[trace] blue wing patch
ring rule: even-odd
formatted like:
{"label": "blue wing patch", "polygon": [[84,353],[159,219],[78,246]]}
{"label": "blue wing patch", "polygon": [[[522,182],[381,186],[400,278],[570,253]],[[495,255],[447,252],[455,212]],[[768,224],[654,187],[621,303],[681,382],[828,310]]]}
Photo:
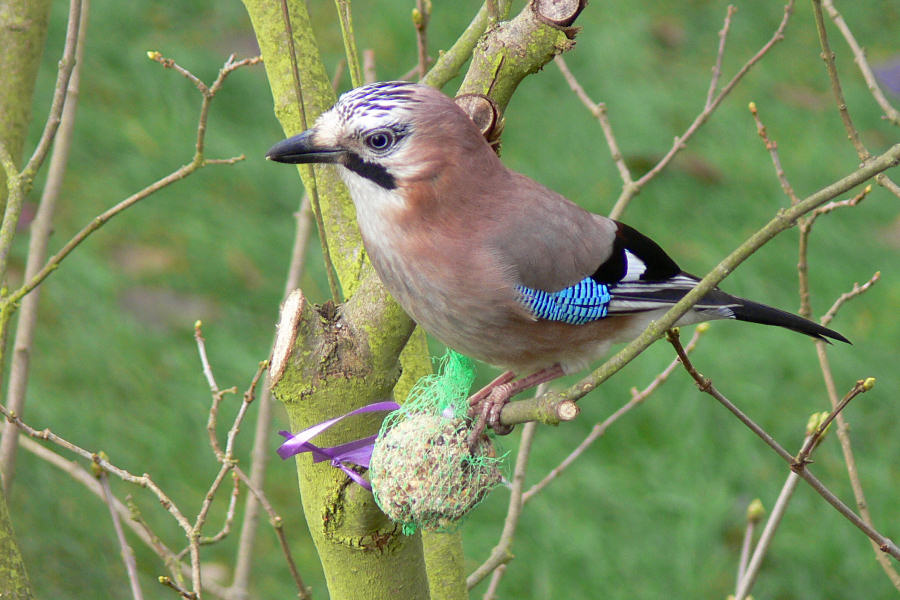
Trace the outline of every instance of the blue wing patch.
{"label": "blue wing patch", "polygon": [[606,316],[611,298],[609,287],[588,277],[575,284],[555,292],[547,292],[520,285],[515,287],[521,295],[519,301],[537,318],[564,322],[577,325],[600,319]]}

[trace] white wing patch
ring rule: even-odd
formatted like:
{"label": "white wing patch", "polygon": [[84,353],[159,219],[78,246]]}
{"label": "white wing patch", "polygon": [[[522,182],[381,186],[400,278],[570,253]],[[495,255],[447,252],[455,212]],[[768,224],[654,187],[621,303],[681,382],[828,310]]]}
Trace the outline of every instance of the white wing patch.
{"label": "white wing patch", "polygon": [[646,265],[643,261],[630,251],[626,249],[625,251],[626,265],[626,273],[620,282],[638,281],[640,277],[646,270]]}

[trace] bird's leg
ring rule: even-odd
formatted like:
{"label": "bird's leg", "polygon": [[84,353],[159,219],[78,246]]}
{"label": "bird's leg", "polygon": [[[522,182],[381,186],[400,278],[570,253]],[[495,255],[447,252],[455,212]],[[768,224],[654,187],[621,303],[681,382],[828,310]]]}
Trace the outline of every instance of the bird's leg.
{"label": "bird's leg", "polygon": [[498,377],[487,386],[469,398],[471,416],[479,416],[478,420],[469,437],[470,449],[474,446],[488,424],[498,435],[505,435],[512,431],[512,426],[505,426],[500,423],[500,415],[504,406],[514,396],[520,392],[564,375],[564,371],[558,363],[515,381],[511,381],[514,376],[511,372],[507,372]]}
{"label": "bird's leg", "polygon": [[506,384],[515,378],[515,374],[511,371],[506,371],[493,380],[484,387],[468,398],[469,405],[474,407],[479,404],[490,395],[491,391],[497,386],[504,384]]}

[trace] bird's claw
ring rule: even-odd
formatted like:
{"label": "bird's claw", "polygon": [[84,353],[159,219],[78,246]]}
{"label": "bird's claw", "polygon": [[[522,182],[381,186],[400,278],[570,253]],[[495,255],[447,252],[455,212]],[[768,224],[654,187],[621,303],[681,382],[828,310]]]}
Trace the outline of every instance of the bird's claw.
{"label": "bird's claw", "polygon": [[500,419],[503,408],[509,401],[511,394],[508,384],[502,384],[494,387],[486,394],[479,392],[480,398],[476,398],[470,408],[469,415],[476,420],[468,439],[470,451],[474,450],[480,438],[488,426],[498,435],[506,435],[513,431],[513,426],[501,424]]}

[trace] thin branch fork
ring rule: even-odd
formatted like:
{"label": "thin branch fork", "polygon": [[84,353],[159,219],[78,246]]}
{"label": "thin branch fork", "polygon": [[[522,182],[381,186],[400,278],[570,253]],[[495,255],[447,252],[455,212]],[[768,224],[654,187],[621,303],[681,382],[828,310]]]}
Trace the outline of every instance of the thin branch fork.
{"label": "thin branch fork", "polygon": [[[212,397],[207,427],[211,446],[221,465],[220,469],[205,496],[193,528],[193,535],[188,538],[202,544],[214,543],[222,539],[229,533],[235,512],[236,502],[239,490],[239,482],[243,482],[269,515],[271,524],[275,530],[290,570],[298,589],[298,594],[301,599],[309,598],[310,594],[297,569],[285,537],[281,518],[274,510],[264,494],[238,466],[233,453],[235,440],[249,407],[255,400],[257,387],[269,364],[268,360],[260,362],[248,388],[243,395],[243,399],[232,425],[226,436],[225,451],[222,450],[216,436],[216,425],[219,407],[224,394],[234,391],[233,389],[220,390],[209,362],[202,330],[202,323],[198,320],[195,324],[195,339],[203,372],[211,391]],[[217,492],[228,472],[232,472],[234,484],[223,528],[214,536],[207,538],[200,538],[200,533]]]}
{"label": "thin branch fork", "polygon": [[764,430],[715,388],[711,381],[699,373],[690,361],[680,343],[676,334],[669,334],[668,339],[678,354],[684,367],[695,381],[700,389],[712,396],[730,411],[768,445],[791,467],[792,471],[801,477],[821,496],[849,521],[876,543],[882,551],[900,561],[900,548],[890,539],[880,533],[862,519],[836,496],[817,478],[811,473],[806,465],[795,466],[795,457],[788,452]]}
{"label": "thin branch fork", "polygon": [[[761,518],[763,510],[761,502],[757,500],[748,507],[748,526],[740,561],[734,600],[744,600],[755,582],[765,556],[790,503],[800,479],[796,472],[790,471],[783,485],[752,554],[749,556],[749,547],[752,536],[753,521],[750,515],[754,503],[758,504],[757,521]],[[807,427],[807,434],[804,440],[804,445],[808,443],[812,435],[812,431],[821,420],[825,418],[826,413],[816,413],[811,417]]]}
{"label": "thin branch fork", "polygon": [[[122,201],[95,218],[74,236],[55,254],[50,258],[42,269],[31,279],[9,295],[2,304],[0,311],[4,313],[11,311],[17,302],[49,276],[72,251],[90,235],[111,219],[133,205],[165,187],[188,176],[197,170],[211,164],[233,164],[245,159],[243,155],[224,159],[206,159],[204,153],[204,143],[209,105],[227,76],[239,67],[259,63],[259,58],[233,62],[230,56],[214,82],[203,95],[198,123],[198,139],[194,155],[189,162],[168,175]],[[149,58],[157,62],[169,60],[156,53]],[[4,323],[8,316],[0,313],[0,326]]]}
{"label": "thin branch fork", "polygon": [[[751,57],[711,101],[707,98],[702,110],[681,136],[676,137],[672,146],[663,158],[651,169],[631,185],[624,187],[615,204],[610,214],[613,219],[621,215],[629,202],[646,184],[660,173],[671,161],[680,150],[684,148],[687,142],[708,119],[726,97],[743,78],[751,68],[763,58],[776,44],[784,38],[784,33],[793,11],[794,0],[789,0],[784,9],[784,16],[772,36],[760,49],[756,54]],[[723,30],[726,36],[733,12],[730,6],[726,14]],[[718,76],[714,68],[710,89],[714,89]],[[719,51],[724,51],[724,43],[720,40]],[[717,55],[717,64],[722,59]]]}
{"label": "thin branch fork", "polygon": [[880,280],[881,275],[880,271],[873,274],[871,278],[861,286],[855,282],[851,291],[841,294],[834,303],[820,320],[820,323],[824,326],[831,322],[840,308],[842,307],[844,303],[864,293],[876,283]]}
{"label": "thin branch fork", "polygon": [[[37,172],[45,161],[60,124],[68,89],[70,77],[74,68],[82,10],[81,0],[71,0],[63,55],[60,61],[50,110],[37,146],[21,172],[16,167],[15,162],[4,144],[0,141],[0,163],[6,172],[8,195],[0,226],[0,281],[6,281],[9,254],[25,200],[25,196],[30,190]],[[0,310],[0,338],[7,339],[2,333],[10,318]],[[0,365],[4,362],[0,355]]]}
{"label": "thin branch fork", "polygon": [[790,200],[792,205],[796,204],[799,200],[793,188],[789,182],[783,167],[781,163],[777,148],[777,143],[768,136],[768,132],[759,115],[757,107],[755,102],[750,102],[748,107],[753,117],[757,127],[757,131],[771,157],[776,174],[784,192]]}
{"label": "thin branch fork", "polygon": [[808,437],[790,468],[795,471],[805,468],[805,465],[810,464],[809,456],[812,451],[819,443],[831,423],[838,415],[849,403],[854,398],[864,392],[871,390],[875,383],[875,379],[870,377],[864,380],[858,380],[855,384],[842,399]]}
{"label": "thin branch fork", "polygon": [[[143,488],[149,489],[157,498],[162,505],[173,517],[178,524],[187,535],[191,535],[192,527],[190,523],[174,502],[152,479],[149,474],[137,476],[113,464],[102,455],[88,451],[57,435],[48,429],[38,430],[23,422],[21,418],[7,410],[5,406],[0,405],[0,412],[9,422],[13,423],[26,434],[33,438],[48,441],[69,451],[93,463],[96,467],[114,475],[123,480]],[[200,580],[199,557],[198,552],[192,552],[191,556],[193,584],[195,588],[199,587]]]}
{"label": "thin branch fork", "polygon": [[[823,0],[812,0],[816,28],[822,50],[821,57],[825,63],[835,101],[843,124],[848,136],[860,159],[864,161],[870,158],[871,154],[862,142],[858,131],[852,121],[842,89],[835,62],[835,55],[830,46],[822,10]],[[875,179],[877,183],[895,195],[900,199],[900,187],[885,174],[879,174]],[[878,102],[878,95],[873,91],[873,95]],[[889,119],[892,114],[888,112]],[[859,59],[856,64],[861,64]],[[862,56],[861,50],[858,56]],[[857,56],[855,50],[853,55]]]}
{"label": "thin branch fork", "polygon": [[[497,589],[506,569],[506,565],[513,557],[510,551],[515,531],[524,505],[574,462],[582,453],[616,421],[642,402],[661,386],[676,368],[679,362],[676,357],[643,391],[632,389],[632,397],[627,403],[603,422],[596,425],[584,441],[564,460],[537,484],[524,491],[524,479],[536,429],[536,423],[532,422],[525,425],[522,432],[517,458],[512,480],[509,505],[503,531],[500,539],[488,559],[471,574],[467,580],[467,586],[469,590],[492,572],[490,585],[484,596],[485,600],[495,598]],[[693,350],[702,334],[708,330],[708,324],[701,324],[696,329],[686,349],[687,353]],[[547,384],[541,384],[534,395],[540,396]]]}
{"label": "thin branch fork", "polygon": [[613,160],[619,172],[625,189],[634,184],[632,176],[612,130],[605,103],[597,103],[592,100],[570,70],[562,55],[554,56],[554,62],[560,70],[571,89],[598,121],[605,138]]}
{"label": "thin branch fork", "polygon": [[[82,0],[75,54],[75,64],[69,77],[65,100],[48,165],[46,178],[34,218],[29,228],[27,256],[23,280],[31,279],[46,261],[49,242],[53,229],[53,217],[61,191],[72,141],[79,95],[80,82],[90,10],[90,0]],[[6,393],[6,404],[9,409],[20,414],[24,412],[35,333],[37,327],[40,294],[36,292],[21,300],[12,349],[13,353],[8,367],[8,383]],[[13,485],[17,449],[20,437],[14,425],[4,424],[0,444],[0,469],[3,491],[8,495]]]}

